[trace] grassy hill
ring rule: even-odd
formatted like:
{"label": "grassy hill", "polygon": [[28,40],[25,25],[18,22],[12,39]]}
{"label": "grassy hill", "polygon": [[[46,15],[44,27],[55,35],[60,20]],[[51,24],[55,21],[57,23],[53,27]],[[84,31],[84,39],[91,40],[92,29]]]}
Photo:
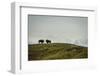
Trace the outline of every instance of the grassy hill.
{"label": "grassy hill", "polygon": [[29,61],[34,60],[48,60],[63,59],[77,59],[84,58],[88,58],[88,48],[86,47],[78,46],[73,44],[61,43],[53,43],[49,44],[36,44],[28,45],[28,59]]}

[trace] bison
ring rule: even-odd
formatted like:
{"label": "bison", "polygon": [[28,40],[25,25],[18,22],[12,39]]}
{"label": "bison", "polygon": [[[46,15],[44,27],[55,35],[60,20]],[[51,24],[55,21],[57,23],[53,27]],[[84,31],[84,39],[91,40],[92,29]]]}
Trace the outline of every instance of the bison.
{"label": "bison", "polygon": [[50,41],[52,40],[48,40],[47,38],[46,42],[47,44],[52,42]]}
{"label": "bison", "polygon": [[44,42],[44,40],[40,39],[42,40],[38,40],[39,45],[40,44],[43,44]]}

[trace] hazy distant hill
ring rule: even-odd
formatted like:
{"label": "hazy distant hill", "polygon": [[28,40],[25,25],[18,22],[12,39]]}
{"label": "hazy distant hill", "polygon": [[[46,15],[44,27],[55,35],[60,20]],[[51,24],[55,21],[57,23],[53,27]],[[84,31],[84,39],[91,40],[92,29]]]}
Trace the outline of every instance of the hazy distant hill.
{"label": "hazy distant hill", "polygon": [[28,60],[46,60],[61,59],[75,59],[84,58],[88,58],[88,47],[85,47],[72,44],[62,43],[52,43],[50,44],[36,44],[28,45]]}

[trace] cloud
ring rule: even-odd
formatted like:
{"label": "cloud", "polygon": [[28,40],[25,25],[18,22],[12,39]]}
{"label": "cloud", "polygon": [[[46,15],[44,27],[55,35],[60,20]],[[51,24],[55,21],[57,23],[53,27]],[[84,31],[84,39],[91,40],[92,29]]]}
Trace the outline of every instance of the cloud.
{"label": "cloud", "polygon": [[61,43],[66,42],[74,43],[78,42],[79,44],[84,43],[85,43],[85,40],[83,39],[88,39],[88,18],[86,17],[73,17],[69,16],[68,18],[68,16],[64,17],[60,16],[62,17],[58,16],[45,16],[39,15],[41,16],[37,15],[38,16],[34,15],[29,15],[28,18],[29,19],[28,22],[29,20],[28,25],[28,37],[29,35],[28,39],[29,37],[28,43],[37,43],[39,39],[49,39],[53,41],[54,42],[63,42]]}

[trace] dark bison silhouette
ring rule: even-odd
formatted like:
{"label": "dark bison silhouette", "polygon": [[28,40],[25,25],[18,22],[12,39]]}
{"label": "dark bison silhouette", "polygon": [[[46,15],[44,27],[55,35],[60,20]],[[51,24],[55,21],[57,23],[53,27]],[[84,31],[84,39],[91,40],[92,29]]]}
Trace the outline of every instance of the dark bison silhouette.
{"label": "dark bison silhouette", "polygon": [[50,41],[52,40],[48,40],[47,38],[46,42],[47,44],[52,42]]}
{"label": "dark bison silhouette", "polygon": [[43,44],[44,42],[44,40],[40,39],[42,40],[38,40],[39,45],[40,44]]}

